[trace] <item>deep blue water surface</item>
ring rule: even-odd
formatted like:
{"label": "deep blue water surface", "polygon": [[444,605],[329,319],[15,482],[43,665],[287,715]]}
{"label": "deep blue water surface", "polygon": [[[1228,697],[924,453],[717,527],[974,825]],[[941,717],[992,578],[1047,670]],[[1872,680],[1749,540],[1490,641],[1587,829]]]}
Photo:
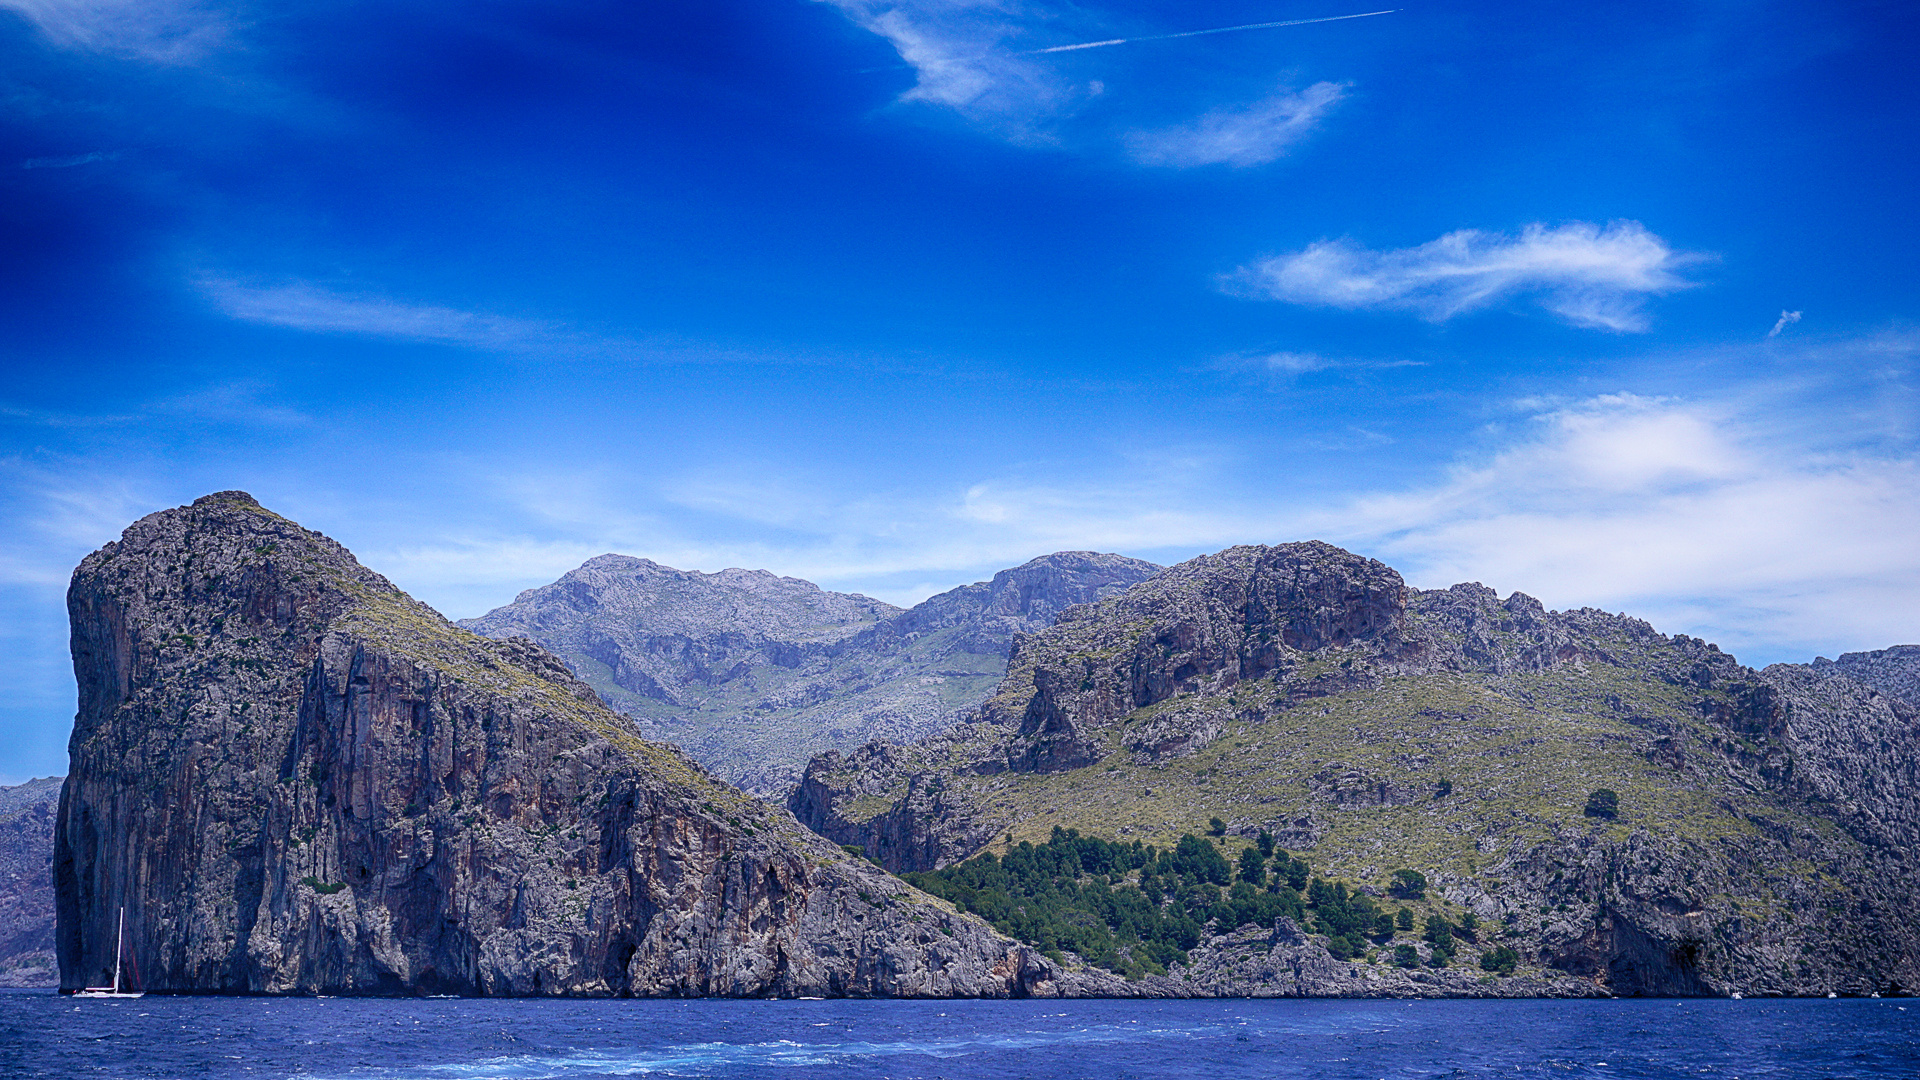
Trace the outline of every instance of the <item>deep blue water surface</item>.
{"label": "deep blue water surface", "polygon": [[1691,1078],[1746,1080],[1761,1078],[1920,1077],[1920,1000],[1397,1002],[1298,1001],[1042,1002],[392,1000],[151,997],[123,1002],[66,1000],[47,992],[0,992],[0,1077],[216,1078],[287,1077],[381,1080],[509,1080],[568,1077],[898,1078],[1319,1078],[1365,1080],[1438,1077]]}

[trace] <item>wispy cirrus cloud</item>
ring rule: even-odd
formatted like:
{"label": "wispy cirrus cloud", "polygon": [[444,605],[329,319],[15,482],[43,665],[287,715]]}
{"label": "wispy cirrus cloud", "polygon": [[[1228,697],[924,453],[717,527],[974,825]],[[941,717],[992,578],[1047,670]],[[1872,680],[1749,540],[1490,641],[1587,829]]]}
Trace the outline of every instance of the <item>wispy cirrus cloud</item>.
{"label": "wispy cirrus cloud", "polygon": [[1187,167],[1221,164],[1237,167],[1257,166],[1274,161],[1313,130],[1333,107],[1347,96],[1351,84],[1322,81],[1296,93],[1284,90],[1245,107],[1216,109],[1181,127],[1131,133],[1126,141],[1134,160],[1153,165]]}
{"label": "wispy cirrus cloud", "polygon": [[234,13],[216,5],[185,0],[0,0],[0,8],[14,11],[33,23],[49,41],[61,47],[137,59],[164,64],[194,63],[228,44],[239,21]]}
{"label": "wispy cirrus cloud", "polygon": [[221,311],[235,319],[321,333],[344,333],[492,348],[524,346],[555,335],[557,328],[547,323],[485,314],[441,306],[409,303],[372,293],[345,293],[302,282],[269,286],[254,286],[219,278],[203,278],[199,286]]}
{"label": "wispy cirrus cloud", "polygon": [[[917,79],[898,100],[946,108],[980,128],[1019,143],[1055,144],[1063,140],[1066,124],[1094,102],[1113,100],[1104,77],[1088,79],[1080,59],[1089,51],[1242,32],[1282,32],[1294,26],[1387,14],[1382,12],[1115,37],[1112,23],[1073,8],[1009,0],[824,0],[860,27],[887,39]],[[1134,161],[1157,166],[1186,167],[1216,164],[1244,167],[1272,162],[1307,135],[1348,91],[1347,83],[1319,82],[1298,93],[1283,90],[1248,104],[1213,109],[1185,125],[1127,132],[1120,138]]]}
{"label": "wispy cirrus cloud", "polygon": [[1053,64],[1021,51],[1032,44],[1031,29],[1054,21],[1048,10],[1016,0],[825,0],[857,25],[886,39],[916,74],[916,85],[901,96],[901,100],[947,107],[966,118],[1016,136],[1033,136],[1045,120],[1064,112],[1086,92],[1061,75]]}
{"label": "wispy cirrus cloud", "polygon": [[260,286],[221,276],[200,276],[194,283],[218,311],[237,320],[319,334],[343,334],[468,348],[507,355],[681,364],[740,363],[821,366],[842,366],[850,362],[843,357],[793,352],[748,351],[691,341],[622,336],[577,328],[559,321],[509,316],[402,299],[374,291],[345,291],[299,280]]}
{"label": "wispy cirrus cloud", "polygon": [[1248,371],[1279,376],[1296,376],[1331,370],[1372,370],[1426,366],[1424,361],[1403,359],[1375,360],[1330,357],[1315,353],[1282,350],[1265,353],[1241,353],[1223,357],[1215,364],[1218,368],[1235,371]]}
{"label": "wispy cirrus cloud", "polygon": [[1243,267],[1223,280],[1224,287],[1241,295],[1350,310],[1405,310],[1436,322],[1523,296],[1574,325],[1617,332],[1645,331],[1649,324],[1643,308],[1646,298],[1694,286],[1679,272],[1705,256],[1679,251],[1636,221],[1617,221],[1604,226],[1579,221],[1555,227],[1535,222],[1513,235],[1464,228],[1417,247],[1383,251],[1369,250],[1347,239],[1320,241],[1296,253],[1264,259]]}
{"label": "wispy cirrus cloud", "polygon": [[19,167],[24,170],[74,168],[105,161],[113,161],[122,155],[117,151],[97,151],[77,155],[55,156],[26,159],[20,162]]}

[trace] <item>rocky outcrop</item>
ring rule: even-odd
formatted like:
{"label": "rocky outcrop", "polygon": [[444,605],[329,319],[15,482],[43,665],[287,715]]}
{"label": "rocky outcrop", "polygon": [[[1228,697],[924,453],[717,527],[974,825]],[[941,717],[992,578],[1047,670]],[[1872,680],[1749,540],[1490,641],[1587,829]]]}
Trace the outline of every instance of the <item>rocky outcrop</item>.
{"label": "rocky outcrop", "polygon": [[54,953],[54,907],[51,869],[53,828],[62,778],[48,777],[0,788],[0,987],[52,986],[58,981]]}
{"label": "rocky outcrop", "polygon": [[66,989],[103,980],[113,965],[116,923],[124,910],[129,966],[145,990],[170,992],[382,994],[1011,996],[1099,992],[1114,976],[1065,970],[805,831],[790,816],[720,784],[672,748],[642,740],[554,655],[526,639],[494,641],[457,628],[357,563],[341,546],[264,509],[244,493],[226,492],[144,518],[77,568],[68,594],[79,704],[53,847],[60,979]]}
{"label": "rocky outcrop", "polygon": [[[1265,832],[1346,878],[1381,888],[1395,867],[1423,869],[1445,901],[1474,911],[1529,963],[1612,993],[1868,992],[1920,981],[1920,773],[1920,720],[1900,694],[1905,653],[1851,654],[1846,662],[1751,670],[1704,640],[1661,634],[1643,621],[1591,609],[1553,613],[1531,598],[1469,583],[1442,590],[1412,590],[1387,566],[1320,542],[1230,549],[1173,567],[1121,595],[1063,611],[1053,627],[1017,641],[1005,681],[968,721],[910,746],[877,743],[813,760],[788,805],[807,825],[900,871],[950,866],[1004,835],[1039,839],[1050,826],[1165,842],[1220,817],[1232,836]],[[1588,811],[1590,792],[1614,790],[1623,809]]]}
{"label": "rocky outcrop", "polygon": [[848,750],[875,737],[907,742],[939,730],[984,699],[1000,679],[1014,638],[1047,627],[1060,610],[1123,590],[1157,572],[1155,565],[1110,554],[1062,551],[936,596],[905,612],[865,597],[823,591],[808,583],[759,571],[688,572],[617,554],[597,557],[550,586],[524,592],[513,603],[460,625],[493,637],[527,636],[554,651],[613,705],[639,721],[651,736],[673,742],[727,779],[755,791],[784,794],[799,778],[803,763],[821,750]]}
{"label": "rocky outcrop", "polygon": [[[1132,985],[1142,997],[1173,998],[1231,997],[1236,998],[1588,998],[1609,996],[1607,990],[1590,979],[1563,972],[1531,972],[1495,981],[1476,968],[1452,967],[1437,969],[1335,959],[1318,938],[1284,916],[1271,927],[1251,925],[1211,936],[1191,952],[1189,962],[1164,975],[1146,977]],[[1416,949],[1423,959],[1431,958],[1431,949]]]}
{"label": "rocky outcrop", "polygon": [[1915,707],[1920,707],[1920,645],[1901,645],[1875,651],[1844,653],[1835,662],[1817,658],[1812,666],[1820,669],[1830,664],[1855,681]]}
{"label": "rocky outcrop", "polygon": [[1920,708],[1856,680],[1837,665],[1779,665],[1764,668],[1741,702],[1744,708],[1731,712],[1722,722],[1739,735],[1763,741],[1767,749],[1751,756],[1756,769],[1773,786],[1811,801],[1863,842],[1879,847],[1920,851],[1920,715]]}
{"label": "rocky outcrop", "polygon": [[850,643],[851,648],[885,654],[909,648],[913,642],[950,630],[961,631],[945,643],[948,651],[1005,657],[1015,637],[1049,627],[1063,610],[1121,592],[1159,572],[1157,565],[1123,556],[1071,550],[1044,556],[995,574],[991,580],[963,586],[935,596],[906,611],[884,619]]}

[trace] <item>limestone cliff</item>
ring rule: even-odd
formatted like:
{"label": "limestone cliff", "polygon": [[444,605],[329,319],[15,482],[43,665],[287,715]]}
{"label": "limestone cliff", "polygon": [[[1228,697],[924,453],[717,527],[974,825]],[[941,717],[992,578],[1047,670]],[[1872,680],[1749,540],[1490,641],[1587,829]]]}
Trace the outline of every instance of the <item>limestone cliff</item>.
{"label": "limestone cliff", "polygon": [[552,654],[526,640],[493,641],[457,628],[356,562],[342,546],[264,509],[244,493],[224,492],[144,518],[78,566],[68,595],[79,703],[53,847],[61,984],[68,989],[105,979],[113,962],[116,919],[124,909],[129,966],[147,991],[359,994],[614,995],[1023,995],[1097,990],[1104,973],[1073,975],[803,830],[787,815],[719,783],[673,749],[640,739]]}
{"label": "limestone cliff", "polygon": [[[1055,626],[1018,642],[1005,681],[970,721],[912,745],[879,743],[815,758],[789,805],[810,826],[901,871],[946,866],[992,845],[1044,838],[1053,827],[1166,845],[1220,817],[1231,849],[1263,830],[1331,876],[1383,891],[1396,868],[1418,869],[1432,882],[1436,916],[1474,915],[1542,977],[1574,976],[1610,993],[1854,992],[1920,985],[1920,709],[1847,673],[1869,670],[1883,687],[1899,688],[1904,654],[1753,672],[1710,644],[1601,611],[1548,612],[1534,599],[1470,584],[1429,591],[1410,589],[1390,567],[1322,543],[1234,548],[1176,566],[1120,595],[1063,612]],[[1617,794],[1617,809],[1589,800],[1601,788]]]}

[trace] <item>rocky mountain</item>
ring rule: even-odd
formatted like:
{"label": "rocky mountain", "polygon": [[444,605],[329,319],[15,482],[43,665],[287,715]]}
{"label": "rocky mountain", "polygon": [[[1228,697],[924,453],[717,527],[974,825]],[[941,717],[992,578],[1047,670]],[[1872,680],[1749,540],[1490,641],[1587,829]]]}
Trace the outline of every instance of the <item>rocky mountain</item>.
{"label": "rocky mountain", "polygon": [[[1230,859],[1262,831],[1311,861],[1315,874],[1384,897],[1408,869],[1432,884],[1409,904],[1415,917],[1485,928],[1465,958],[1510,947],[1520,973],[1564,993],[1570,979],[1603,994],[1858,993],[1920,986],[1920,710],[1910,701],[1913,646],[1819,663],[1749,670],[1711,644],[1598,610],[1551,612],[1529,597],[1465,583],[1446,590],[1411,590],[1391,568],[1323,543],[1233,548],[1175,566],[1119,595],[1063,611],[1054,627],[1018,640],[1005,680],[969,721],[913,744],[880,742],[816,757],[788,805],[804,823],[901,871],[924,870],[1046,839],[1057,828],[1166,848],[1218,818],[1218,844]],[[1323,968],[1317,992],[1364,992],[1394,949],[1428,949],[1391,928],[1378,954],[1336,964],[1325,954],[1330,937],[1218,924],[1173,985],[1263,994]],[[1452,992],[1494,992],[1507,981],[1454,969]]]}
{"label": "rocky mountain", "polygon": [[985,699],[1005,672],[1007,651],[1016,635],[1043,629],[1061,609],[1121,591],[1159,571],[1155,565],[1115,555],[1063,551],[936,596],[906,612],[863,596],[826,592],[809,583],[760,571],[726,570],[713,574],[671,569],[644,559],[609,554],[591,560],[553,584],[524,592],[511,604],[459,625],[491,637],[526,636],[558,654],[612,706],[639,721],[649,736],[674,743],[723,777],[753,791],[785,794],[810,756],[829,747],[846,750],[874,738],[908,741],[944,728]]}
{"label": "rocky mountain", "polygon": [[54,911],[51,863],[53,828],[62,777],[49,777],[0,788],[0,987],[32,987],[53,985],[58,981],[54,953]]}
{"label": "rocky mountain", "polygon": [[350,994],[995,996],[1094,992],[1119,980],[1102,972],[1070,972],[802,829],[789,815],[724,785],[672,748],[644,740],[553,655],[527,639],[495,641],[458,628],[359,564],[341,545],[266,510],[242,492],[225,492],[143,518],[77,567],[68,596],[79,704],[52,848],[60,980],[67,989],[109,978],[122,911],[130,969],[147,991]]}
{"label": "rocky mountain", "polygon": [[1817,669],[1824,669],[1830,665],[1856,682],[1870,687],[1889,697],[1898,699],[1920,709],[1920,645],[1903,645],[1875,651],[1844,653],[1836,662],[1817,657],[1812,666]]}

